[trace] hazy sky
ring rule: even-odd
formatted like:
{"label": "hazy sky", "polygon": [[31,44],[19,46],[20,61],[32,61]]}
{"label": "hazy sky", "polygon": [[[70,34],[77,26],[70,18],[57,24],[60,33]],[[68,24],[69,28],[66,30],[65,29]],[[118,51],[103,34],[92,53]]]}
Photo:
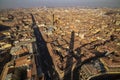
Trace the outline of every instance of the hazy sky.
{"label": "hazy sky", "polygon": [[44,6],[51,7],[55,7],[64,6],[62,7],[69,6],[83,6],[98,7],[119,7],[120,9],[120,0],[0,0],[0,9],[7,8],[15,8],[30,7],[37,7]]}

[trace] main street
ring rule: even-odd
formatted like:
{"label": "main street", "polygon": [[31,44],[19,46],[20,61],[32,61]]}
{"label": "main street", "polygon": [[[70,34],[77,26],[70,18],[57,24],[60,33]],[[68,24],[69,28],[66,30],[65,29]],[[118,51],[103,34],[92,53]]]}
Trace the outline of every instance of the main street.
{"label": "main street", "polygon": [[36,58],[37,62],[36,60],[38,66],[37,67],[37,68],[41,67],[44,74],[45,80],[59,80],[59,77],[57,73],[54,68],[53,62],[49,54],[49,52],[47,48],[46,43],[43,38],[39,29],[35,21],[34,15],[32,13],[31,15],[33,23],[32,27],[34,31],[34,34],[36,38]]}

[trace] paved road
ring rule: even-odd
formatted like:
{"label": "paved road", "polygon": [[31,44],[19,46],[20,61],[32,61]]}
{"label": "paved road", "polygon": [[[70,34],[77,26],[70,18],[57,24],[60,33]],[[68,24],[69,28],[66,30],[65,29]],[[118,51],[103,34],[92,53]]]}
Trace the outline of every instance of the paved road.
{"label": "paved road", "polygon": [[31,14],[33,22],[33,26],[34,34],[36,38],[36,45],[37,43],[36,49],[37,55],[36,53],[36,58],[38,67],[41,66],[42,68],[42,70],[45,76],[45,80],[59,80],[59,77],[56,71],[55,71],[52,59],[50,56],[49,52],[47,48],[46,43],[43,38],[40,31],[39,30],[39,29],[35,22],[34,16]]}

